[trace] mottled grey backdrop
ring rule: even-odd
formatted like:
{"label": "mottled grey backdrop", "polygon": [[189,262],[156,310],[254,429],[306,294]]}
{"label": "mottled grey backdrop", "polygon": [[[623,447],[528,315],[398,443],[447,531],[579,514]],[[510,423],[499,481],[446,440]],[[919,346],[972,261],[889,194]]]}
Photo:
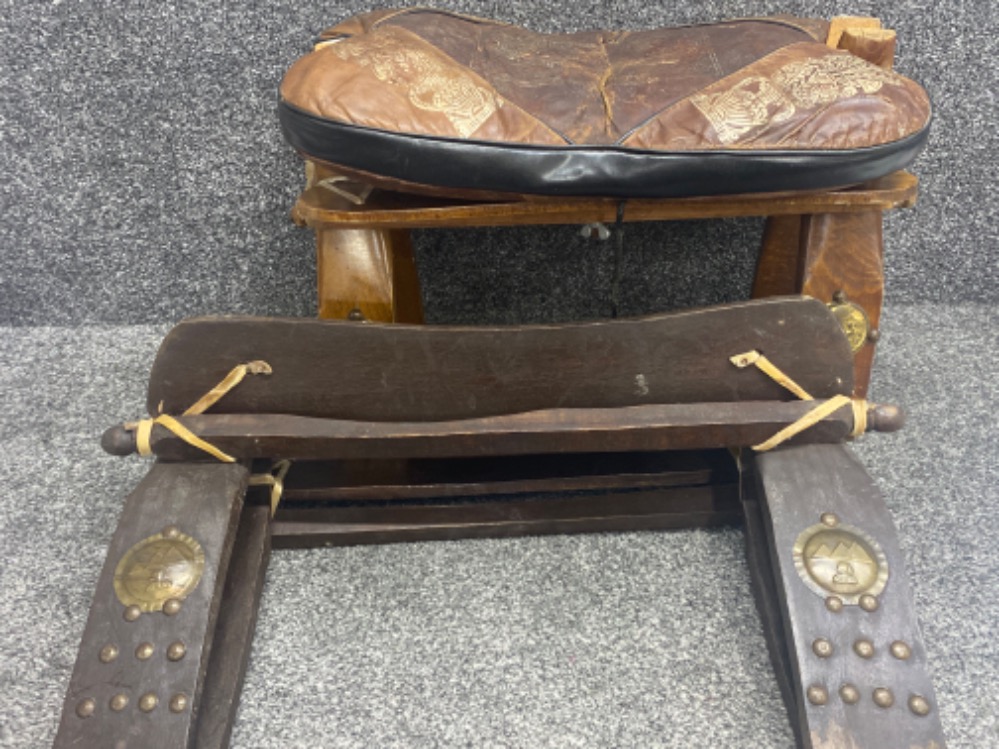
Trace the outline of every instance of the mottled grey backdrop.
{"label": "mottled grey backdrop", "polygon": [[[345,15],[377,6],[367,2],[199,2],[47,0],[4,4],[2,89],[2,225],[0,229],[0,324],[148,323],[203,313],[311,314],[315,307],[313,238],[288,222],[287,212],[301,183],[301,165],[280,136],[275,114],[276,89],[285,66],[309,48],[314,32]],[[999,47],[987,19],[996,17],[992,2],[831,2],[711,0],[707,2],[515,2],[439,2],[440,6],[519,22],[541,30],[573,30],[597,26],[628,28],[780,12],[821,15],[844,13],[877,15],[900,34],[898,69],[926,85],[937,107],[929,148],[914,167],[924,181],[919,207],[890,219],[887,237],[888,295],[893,302],[995,300],[998,274],[993,252],[999,217],[992,190],[996,161],[995,96]],[[610,246],[584,240],[573,226],[532,230],[475,230],[421,234],[417,245],[429,320],[440,322],[530,321],[599,317],[609,313]],[[756,248],[758,221],[629,226],[623,289],[626,314],[743,297],[747,291]]]}

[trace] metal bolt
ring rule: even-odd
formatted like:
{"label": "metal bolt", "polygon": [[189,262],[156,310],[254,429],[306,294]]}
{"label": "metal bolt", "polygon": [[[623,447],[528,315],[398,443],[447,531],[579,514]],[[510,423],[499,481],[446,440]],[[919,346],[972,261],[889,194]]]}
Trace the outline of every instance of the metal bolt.
{"label": "metal bolt", "polygon": [[812,645],[812,649],[815,655],[821,658],[829,658],[833,653],[833,647],[830,641],[825,638],[817,638]]}
{"label": "metal bolt", "polygon": [[886,709],[891,707],[894,703],[894,698],[892,692],[886,688],[876,688],[873,693],[873,702],[879,707]]}
{"label": "metal bolt", "polygon": [[94,700],[90,698],[85,698],[78,703],[76,707],[76,713],[79,718],[87,718],[93,715],[96,708],[96,704]]}
{"label": "metal bolt", "polygon": [[128,696],[120,692],[112,697],[109,704],[110,708],[114,711],[119,712],[125,708],[129,701]]}
{"label": "metal bolt", "polygon": [[165,615],[172,616],[178,613],[181,608],[181,601],[176,598],[170,598],[164,602],[162,610]]}
{"label": "metal bolt", "polygon": [[893,657],[900,660],[908,660],[911,656],[911,649],[905,641],[898,640],[891,643],[890,650]]}
{"label": "metal bolt", "polygon": [[135,653],[136,658],[140,660],[147,660],[153,655],[154,647],[151,643],[145,642],[137,646]]}
{"label": "metal bolt", "polygon": [[807,700],[814,705],[821,706],[826,704],[828,700],[828,693],[824,686],[817,685],[811,685],[806,691]]}
{"label": "metal bolt", "polygon": [[124,621],[132,622],[136,621],[141,615],[141,610],[138,606],[133,604],[125,608],[123,615]]}
{"label": "metal bolt", "polygon": [[839,691],[840,696],[844,703],[851,705],[856,704],[860,699],[860,691],[853,685],[848,683],[842,685]]}
{"label": "metal bolt", "polygon": [[844,605],[842,599],[837,596],[830,596],[825,599],[826,608],[833,613],[838,613],[842,610]]}
{"label": "metal bolt", "polygon": [[182,693],[178,693],[173,696],[170,701],[169,706],[170,711],[176,713],[184,712],[188,705],[188,699],[186,695]]}
{"label": "metal bolt", "polygon": [[115,660],[119,654],[119,650],[114,644],[107,644],[99,651],[99,660],[103,663],[109,663]]}
{"label": "metal bolt", "polygon": [[186,646],[181,642],[177,641],[168,646],[167,653],[167,658],[171,661],[179,661],[186,655]]}
{"label": "metal bolt", "polygon": [[144,712],[150,712],[155,709],[158,704],[158,698],[155,693],[150,692],[141,696],[138,704],[140,709]]}
{"label": "metal bolt", "polygon": [[855,653],[862,658],[868,659],[874,656],[875,650],[873,643],[869,640],[865,639],[858,639],[853,646]]}
{"label": "metal bolt", "polygon": [[915,714],[919,716],[926,716],[930,711],[930,704],[925,698],[919,695],[912,695],[908,701],[909,709]]}
{"label": "metal bolt", "polygon": [[874,596],[869,594],[865,594],[860,597],[859,604],[864,611],[873,612],[879,608],[879,600]]}

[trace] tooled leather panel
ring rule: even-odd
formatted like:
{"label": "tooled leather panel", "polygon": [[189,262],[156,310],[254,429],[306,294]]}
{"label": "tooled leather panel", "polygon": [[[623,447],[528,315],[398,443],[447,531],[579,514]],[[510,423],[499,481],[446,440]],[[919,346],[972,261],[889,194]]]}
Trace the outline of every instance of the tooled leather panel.
{"label": "tooled leather panel", "polygon": [[610,145],[665,107],[783,46],[808,39],[805,31],[782,22],[748,21],[632,32],[582,32],[571,34],[542,34],[514,26],[490,23],[433,11],[418,10],[389,18],[383,23],[408,29],[461,65],[488,81],[503,96],[579,145]]}
{"label": "tooled leather panel", "polygon": [[280,93],[284,100],[306,111],[331,120],[394,132],[460,139],[476,139],[550,145],[565,145],[565,140],[529,114],[500,97],[490,84],[405,29],[385,24],[367,33],[328,43],[297,61],[289,70],[282,83]]}
{"label": "tooled leather panel", "polygon": [[622,142],[627,147],[662,150],[743,149],[844,149],[861,148],[896,141],[922,130],[929,122],[930,102],[921,87],[902,76],[869,63],[846,52],[835,51],[816,43],[801,43],[782,49],[686,98],[652,120]]}

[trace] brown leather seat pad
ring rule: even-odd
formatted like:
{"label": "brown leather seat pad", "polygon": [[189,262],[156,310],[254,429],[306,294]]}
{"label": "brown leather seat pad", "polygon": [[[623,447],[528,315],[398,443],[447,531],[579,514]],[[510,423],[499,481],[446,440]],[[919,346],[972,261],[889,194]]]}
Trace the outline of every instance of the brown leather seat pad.
{"label": "brown leather seat pad", "polygon": [[[929,99],[919,84],[824,43],[828,25],[818,20],[780,17],[641,31],[590,31],[571,34],[543,34],[507,24],[440,11],[417,8],[363,14],[326,30],[315,50],[292,65],[281,86],[281,115],[287,138],[308,157],[415,183],[437,184],[434,166],[454,154],[462,165],[446,178],[446,186],[566,194],[629,194],[629,174],[646,183],[636,194],[688,194],[675,185],[659,189],[652,184],[666,179],[699,182],[690,194],[709,194],[710,171],[690,161],[703,153],[738,156],[713,162],[719,180],[739,176],[720,192],[817,188],[872,178],[904,166],[921,147],[930,118]],[[847,166],[826,158],[813,164],[802,160],[805,153],[849,153]],[[545,173],[521,182],[509,173],[491,185],[496,169]],[[760,159],[758,179],[748,177],[748,157]],[[413,166],[421,148],[435,153],[423,166]],[[670,157],[671,163],[646,164],[641,155]],[[832,164],[827,179],[805,177]],[[385,155],[386,150],[398,153],[398,169]],[[461,172],[480,172],[465,180]]]}

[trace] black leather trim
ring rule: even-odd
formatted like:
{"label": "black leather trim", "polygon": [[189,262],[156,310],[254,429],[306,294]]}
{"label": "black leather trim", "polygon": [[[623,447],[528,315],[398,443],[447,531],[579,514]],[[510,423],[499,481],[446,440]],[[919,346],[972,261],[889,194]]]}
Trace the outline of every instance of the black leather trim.
{"label": "black leather trim", "polygon": [[859,183],[884,176],[908,165],[924,146],[930,125],[909,137],[879,146],[847,150],[725,150],[670,152],[637,150],[614,146],[579,146],[547,147],[441,138],[384,131],[324,119],[304,111],[283,100],[279,102],[279,116],[285,137],[297,151],[319,160],[397,180],[444,188],[559,196],[634,198],[661,198],[824,189]]}

